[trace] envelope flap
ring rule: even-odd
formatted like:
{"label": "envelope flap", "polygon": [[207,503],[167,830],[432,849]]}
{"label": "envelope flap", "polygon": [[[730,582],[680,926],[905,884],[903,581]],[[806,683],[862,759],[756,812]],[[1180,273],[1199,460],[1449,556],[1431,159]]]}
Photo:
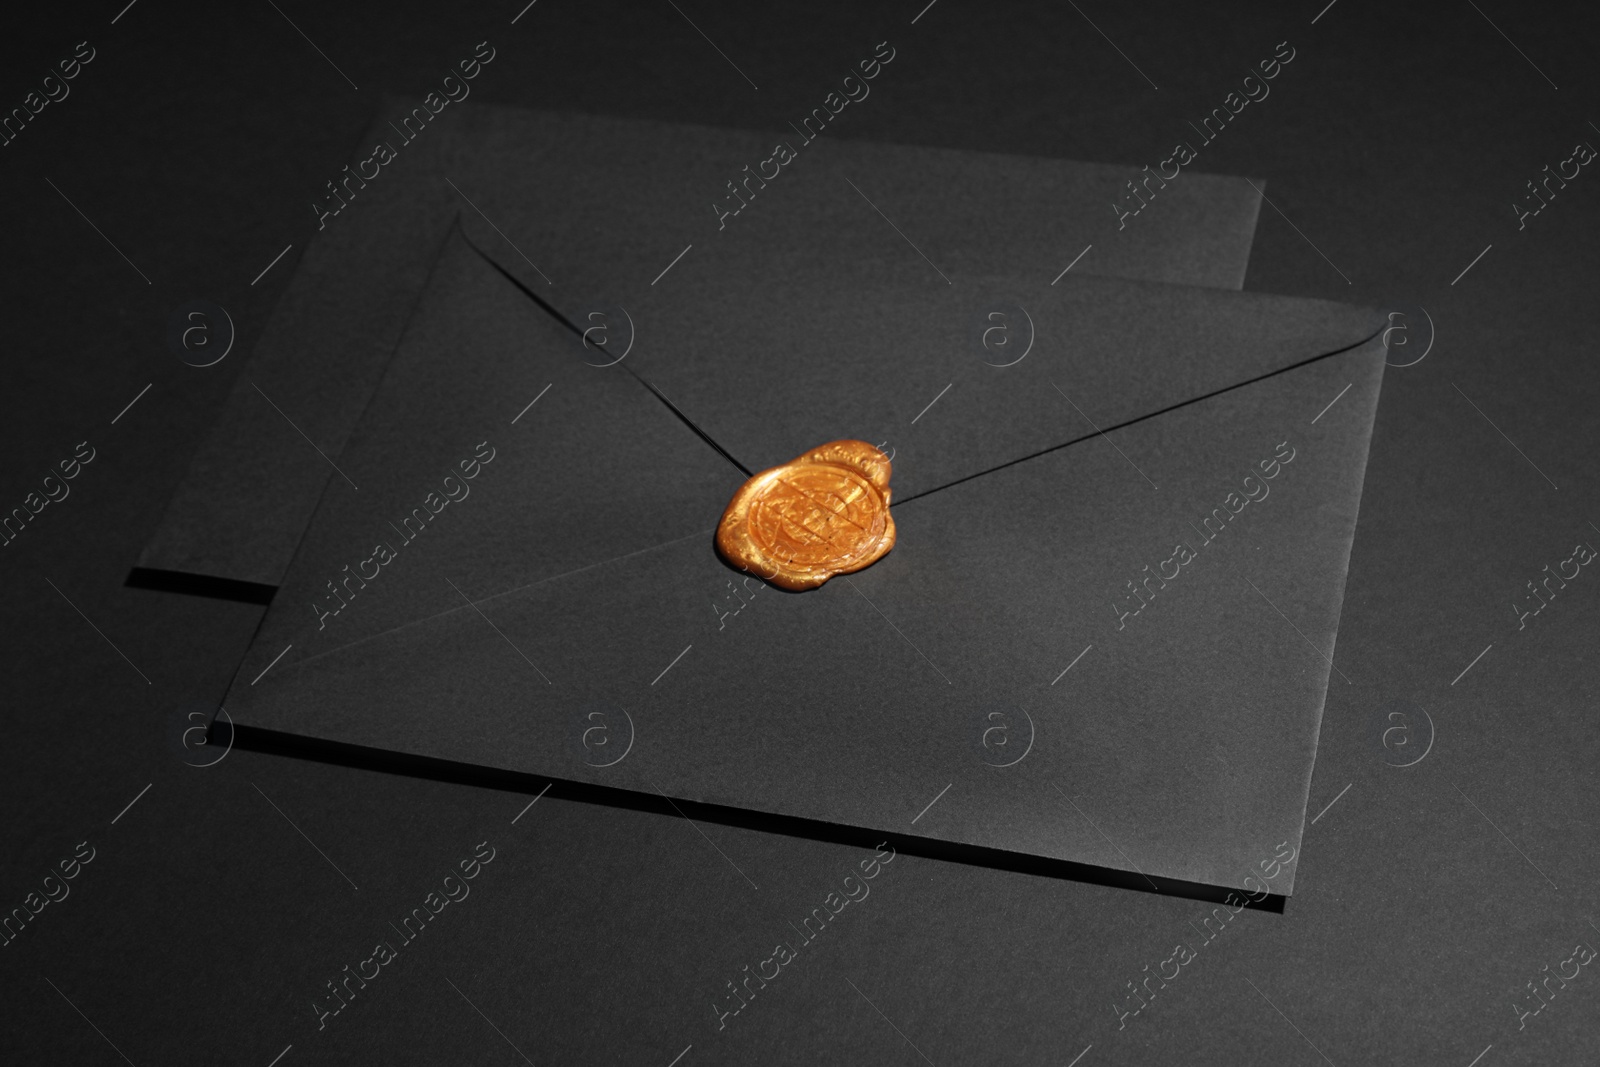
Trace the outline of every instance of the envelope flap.
{"label": "envelope flap", "polygon": [[709,529],[743,477],[621,366],[599,366],[572,333],[524,295],[456,232],[448,240],[374,399],[338,462],[349,481],[336,477],[327,485],[257,639],[279,649],[292,642],[305,657],[464,603],[465,599],[570,572]]}
{"label": "envelope flap", "polygon": [[784,462],[820,442],[848,437],[868,441],[893,454],[895,499],[900,501],[1357,344],[1381,330],[1385,318],[1376,310],[1323,301],[1067,275],[1056,282],[1023,288],[1013,279],[956,276],[948,284],[931,269],[920,283],[842,264],[829,271],[795,264],[711,281],[688,265],[633,310],[636,339],[630,365],[752,472]]}

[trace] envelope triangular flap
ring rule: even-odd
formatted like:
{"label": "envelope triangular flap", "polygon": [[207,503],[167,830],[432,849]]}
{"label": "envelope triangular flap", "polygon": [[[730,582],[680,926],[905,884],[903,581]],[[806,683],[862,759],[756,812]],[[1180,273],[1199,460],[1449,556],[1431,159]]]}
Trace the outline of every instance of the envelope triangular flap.
{"label": "envelope triangular flap", "polygon": [[329,482],[257,641],[296,645],[297,656],[311,656],[500,590],[596,564],[709,529],[743,477],[621,366],[606,366],[567,329],[523,294],[456,233],[449,242],[370,407],[339,461],[349,479]]}
{"label": "envelope triangular flap", "polygon": [[894,493],[898,501],[1356,344],[1382,330],[1383,316],[1375,310],[1323,301],[1081,276],[1024,289],[1013,279],[957,277],[948,285],[930,270],[919,283],[844,265],[825,272],[771,264],[735,278],[705,278],[688,268],[634,310],[638,340],[632,366],[751,471],[781,463],[822,441],[855,437],[894,451]]}
{"label": "envelope triangular flap", "polygon": [[[708,537],[681,540],[604,564],[450,608],[308,660],[288,659],[258,685],[236,684],[229,711],[246,726],[587,782],[1183,879],[1234,885],[1282,841],[1298,842],[1383,359],[1376,341],[931,493],[900,507],[901,544],[876,567],[808,594],[788,595],[745,582],[712,554]],[[1194,556],[1134,617],[1128,585],[1175,556],[1173,541],[1187,541]],[[997,710],[1030,739],[1025,758],[1002,769],[984,739]],[[1310,420],[1348,385],[1348,394],[1317,423]],[[616,748],[592,744],[602,724]]]}

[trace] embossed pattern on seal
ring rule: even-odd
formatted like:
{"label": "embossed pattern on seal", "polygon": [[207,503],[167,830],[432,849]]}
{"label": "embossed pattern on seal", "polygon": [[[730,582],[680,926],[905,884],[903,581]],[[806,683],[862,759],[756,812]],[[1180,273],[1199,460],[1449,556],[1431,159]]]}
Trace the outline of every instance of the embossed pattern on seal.
{"label": "embossed pattern on seal", "polygon": [[863,569],[884,556],[894,546],[896,531],[889,509],[891,464],[888,458],[874,446],[858,440],[840,440],[821,445],[790,462],[755,474],[734,494],[717,528],[716,543],[724,558],[780,587],[797,591],[818,587],[831,577]]}

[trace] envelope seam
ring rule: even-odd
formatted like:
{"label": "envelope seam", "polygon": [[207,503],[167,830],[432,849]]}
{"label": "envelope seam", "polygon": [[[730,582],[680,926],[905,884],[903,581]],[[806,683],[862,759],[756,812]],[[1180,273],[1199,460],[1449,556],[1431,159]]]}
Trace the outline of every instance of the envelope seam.
{"label": "envelope seam", "polygon": [[464,605],[421,617],[287,664],[286,668],[299,668],[332,654],[350,649],[409,628],[483,605],[494,600],[640,555],[657,551],[696,537],[709,539],[715,535],[715,528],[693,532],[674,539],[533,581],[473,600]]}
{"label": "envelope seam", "polygon": [[[652,383],[624,364],[621,368],[662,403],[701,440],[748,478],[754,473],[736,458],[672,402]],[[464,242],[520,292],[581,340],[586,334],[571,322],[556,308],[528,287],[489,253],[475,245],[463,229],[461,233]]]}
{"label": "envelope seam", "polygon": [[[404,344],[423,302],[421,295],[427,292],[443,259],[452,234],[459,230],[460,214],[458,209],[446,229],[444,239],[435,250],[418,297],[413,302],[394,344],[393,349],[360,414],[353,423],[345,444],[346,448],[358,432],[368,412],[376,401],[395,363],[395,358]],[[282,573],[286,577],[292,570],[295,562],[303,549],[325,500],[331,476],[325,478],[316,504],[296,541],[294,549]],[[252,634],[250,649],[254,646],[272,613],[270,604],[258,622]],[[248,656],[248,649],[246,656],[242,657],[224,693],[231,693],[238,680]],[[275,588],[282,591],[282,580]]]}
{"label": "envelope seam", "polygon": [[1040,457],[1171,412],[1304,367],[1323,360],[1359,349],[1381,335],[1383,331],[1380,327],[1364,338],[1344,347],[1307,358],[1298,362],[1204,394],[1174,403],[1164,408],[1131,418],[1070,440],[899,499],[890,504],[895,508],[963,483]]}

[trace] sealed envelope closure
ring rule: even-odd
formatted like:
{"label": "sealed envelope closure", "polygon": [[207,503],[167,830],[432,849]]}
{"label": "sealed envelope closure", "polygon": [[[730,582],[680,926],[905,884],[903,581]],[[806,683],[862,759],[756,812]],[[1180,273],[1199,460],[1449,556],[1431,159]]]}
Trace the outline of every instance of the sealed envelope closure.
{"label": "sealed envelope closure", "polygon": [[878,448],[858,440],[839,440],[820,446],[790,462],[756,474],[739,489],[724,512],[716,536],[717,547],[730,563],[755,572],[776,586],[795,591],[817,588],[833,576],[862,570],[887,554],[894,545],[897,530],[889,513],[891,462]]}
{"label": "sealed envelope closure", "polygon": [[[1039,340],[1025,359],[984,359],[967,328],[1006,296],[1006,283],[962,276],[938,287],[851,263],[759,270],[708,287],[686,271],[672,291],[630,309],[644,340],[623,361],[601,360],[457,233],[447,245],[374,400],[338,461],[361,489],[330,483],[225,702],[239,735],[330,744],[719,806],[828,837],[866,832],[920,836],[945,855],[1020,856],[1208,885],[1233,885],[1280,841],[1298,848],[1329,679],[1345,580],[1385,360],[1382,313],[1316,301],[1068,275],[1027,300]],[[867,569],[793,597],[760,592],[794,545],[760,568],[732,575],[715,542],[717,519],[753,473],[812,457],[837,438],[877,444],[856,457],[893,465],[893,519],[913,533]],[[792,501],[799,528],[840,534]],[[1290,895],[1293,868],[1272,890]]]}

